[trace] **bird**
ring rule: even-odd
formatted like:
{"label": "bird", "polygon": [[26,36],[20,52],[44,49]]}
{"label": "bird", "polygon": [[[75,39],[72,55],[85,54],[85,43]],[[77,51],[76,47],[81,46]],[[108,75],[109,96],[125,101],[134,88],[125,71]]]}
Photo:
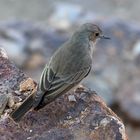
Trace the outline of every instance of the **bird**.
{"label": "bird", "polygon": [[81,25],[65,43],[61,45],[51,57],[49,62],[45,67],[41,75],[41,76],[38,87],[38,91],[32,94],[16,109],[10,114],[10,116],[15,122],[19,122],[21,119],[25,114],[27,112],[32,108],[35,110],[38,110],[42,108],[48,104],[53,101],[58,97],[67,92],[73,88],[77,85],[88,75],[91,70],[92,66],[92,62],[93,58],[92,58],[95,45],[99,39],[111,39],[108,37],[104,36],[101,29],[96,25],[92,23],[86,23],[82,25]]}

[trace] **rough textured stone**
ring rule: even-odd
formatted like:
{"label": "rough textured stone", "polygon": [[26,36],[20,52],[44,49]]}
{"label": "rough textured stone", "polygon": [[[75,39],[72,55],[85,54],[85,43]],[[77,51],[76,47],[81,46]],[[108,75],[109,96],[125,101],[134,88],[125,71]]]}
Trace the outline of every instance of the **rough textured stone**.
{"label": "rough textured stone", "polygon": [[6,93],[12,90],[18,89],[19,87],[20,82],[24,79],[26,78],[23,72],[16,67],[12,62],[10,62],[6,53],[3,49],[0,48],[0,94]]}
{"label": "rough textured stone", "polygon": [[[116,114],[112,112],[110,108],[108,108],[104,101],[94,92],[87,89],[81,86],[79,91],[77,92],[72,91],[60,97],[51,103],[41,110],[37,112],[32,110],[27,113],[23,118],[19,124],[15,124],[8,116],[9,112],[2,115],[0,121],[0,139],[3,140],[23,140],[27,139],[38,140],[62,140],[60,139],[69,140],[127,140],[124,126],[121,120],[117,116]],[[5,52],[2,56],[3,51],[0,51],[0,63],[2,74],[0,87],[1,89],[1,94],[7,90],[16,91],[20,90],[19,88],[21,83],[25,83],[25,79],[31,83],[27,76],[21,71],[12,63],[7,59]],[[75,102],[70,102],[68,97],[72,95],[76,96],[75,97]],[[13,96],[23,96],[22,95],[13,94]],[[6,107],[5,112],[9,109],[10,108]],[[27,90],[30,89],[27,85]],[[26,91],[25,88],[22,92]],[[6,81],[8,82],[1,82]],[[32,88],[32,83],[31,86]]]}

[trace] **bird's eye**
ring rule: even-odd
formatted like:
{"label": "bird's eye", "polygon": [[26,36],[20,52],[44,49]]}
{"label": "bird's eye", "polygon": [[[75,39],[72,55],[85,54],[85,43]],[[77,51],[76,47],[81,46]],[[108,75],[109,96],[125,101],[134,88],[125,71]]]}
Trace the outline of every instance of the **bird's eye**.
{"label": "bird's eye", "polygon": [[99,35],[99,33],[95,33],[95,36],[98,37]]}

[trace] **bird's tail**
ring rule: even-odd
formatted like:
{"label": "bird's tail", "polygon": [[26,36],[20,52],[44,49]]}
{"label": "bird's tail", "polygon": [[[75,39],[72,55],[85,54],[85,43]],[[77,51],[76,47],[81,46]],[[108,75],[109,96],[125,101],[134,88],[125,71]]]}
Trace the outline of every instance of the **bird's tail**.
{"label": "bird's tail", "polygon": [[34,99],[32,98],[34,97],[32,93],[17,109],[13,112],[10,114],[10,116],[15,122],[19,122],[21,119],[25,114],[27,112],[32,108]]}

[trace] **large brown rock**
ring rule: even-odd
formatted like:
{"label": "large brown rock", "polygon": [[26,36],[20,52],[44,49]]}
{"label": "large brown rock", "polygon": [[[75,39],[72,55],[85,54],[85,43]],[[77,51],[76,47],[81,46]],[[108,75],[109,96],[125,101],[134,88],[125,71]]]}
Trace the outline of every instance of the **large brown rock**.
{"label": "large brown rock", "polygon": [[[87,89],[83,87],[79,87],[76,91],[72,91],[60,97],[51,103],[41,110],[37,112],[31,110],[22,119],[19,124],[14,123],[8,116],[11,111],[15,109],[16,105],[24,100],[31,92],[36,86],[35,82],[30,78],[29,78],[20,70],[12,63],[9,60],[4,50],[0,48],[0,86],[1,92],[0,90],[0,95],[6,95],[9,103],[9,105],[6,101],[6,106],[4,106],[3,112],[1,116],[0,123],[0,140],[23,140],[27,139],[38,140],[63,140],[61,139],[68,140],[127,140],[124,126],[122,122],[105,103],[96,93]],[[22,98],[16,102],[15,97]],[[14,100],[12,105],[11,101],[12,96]]]}

